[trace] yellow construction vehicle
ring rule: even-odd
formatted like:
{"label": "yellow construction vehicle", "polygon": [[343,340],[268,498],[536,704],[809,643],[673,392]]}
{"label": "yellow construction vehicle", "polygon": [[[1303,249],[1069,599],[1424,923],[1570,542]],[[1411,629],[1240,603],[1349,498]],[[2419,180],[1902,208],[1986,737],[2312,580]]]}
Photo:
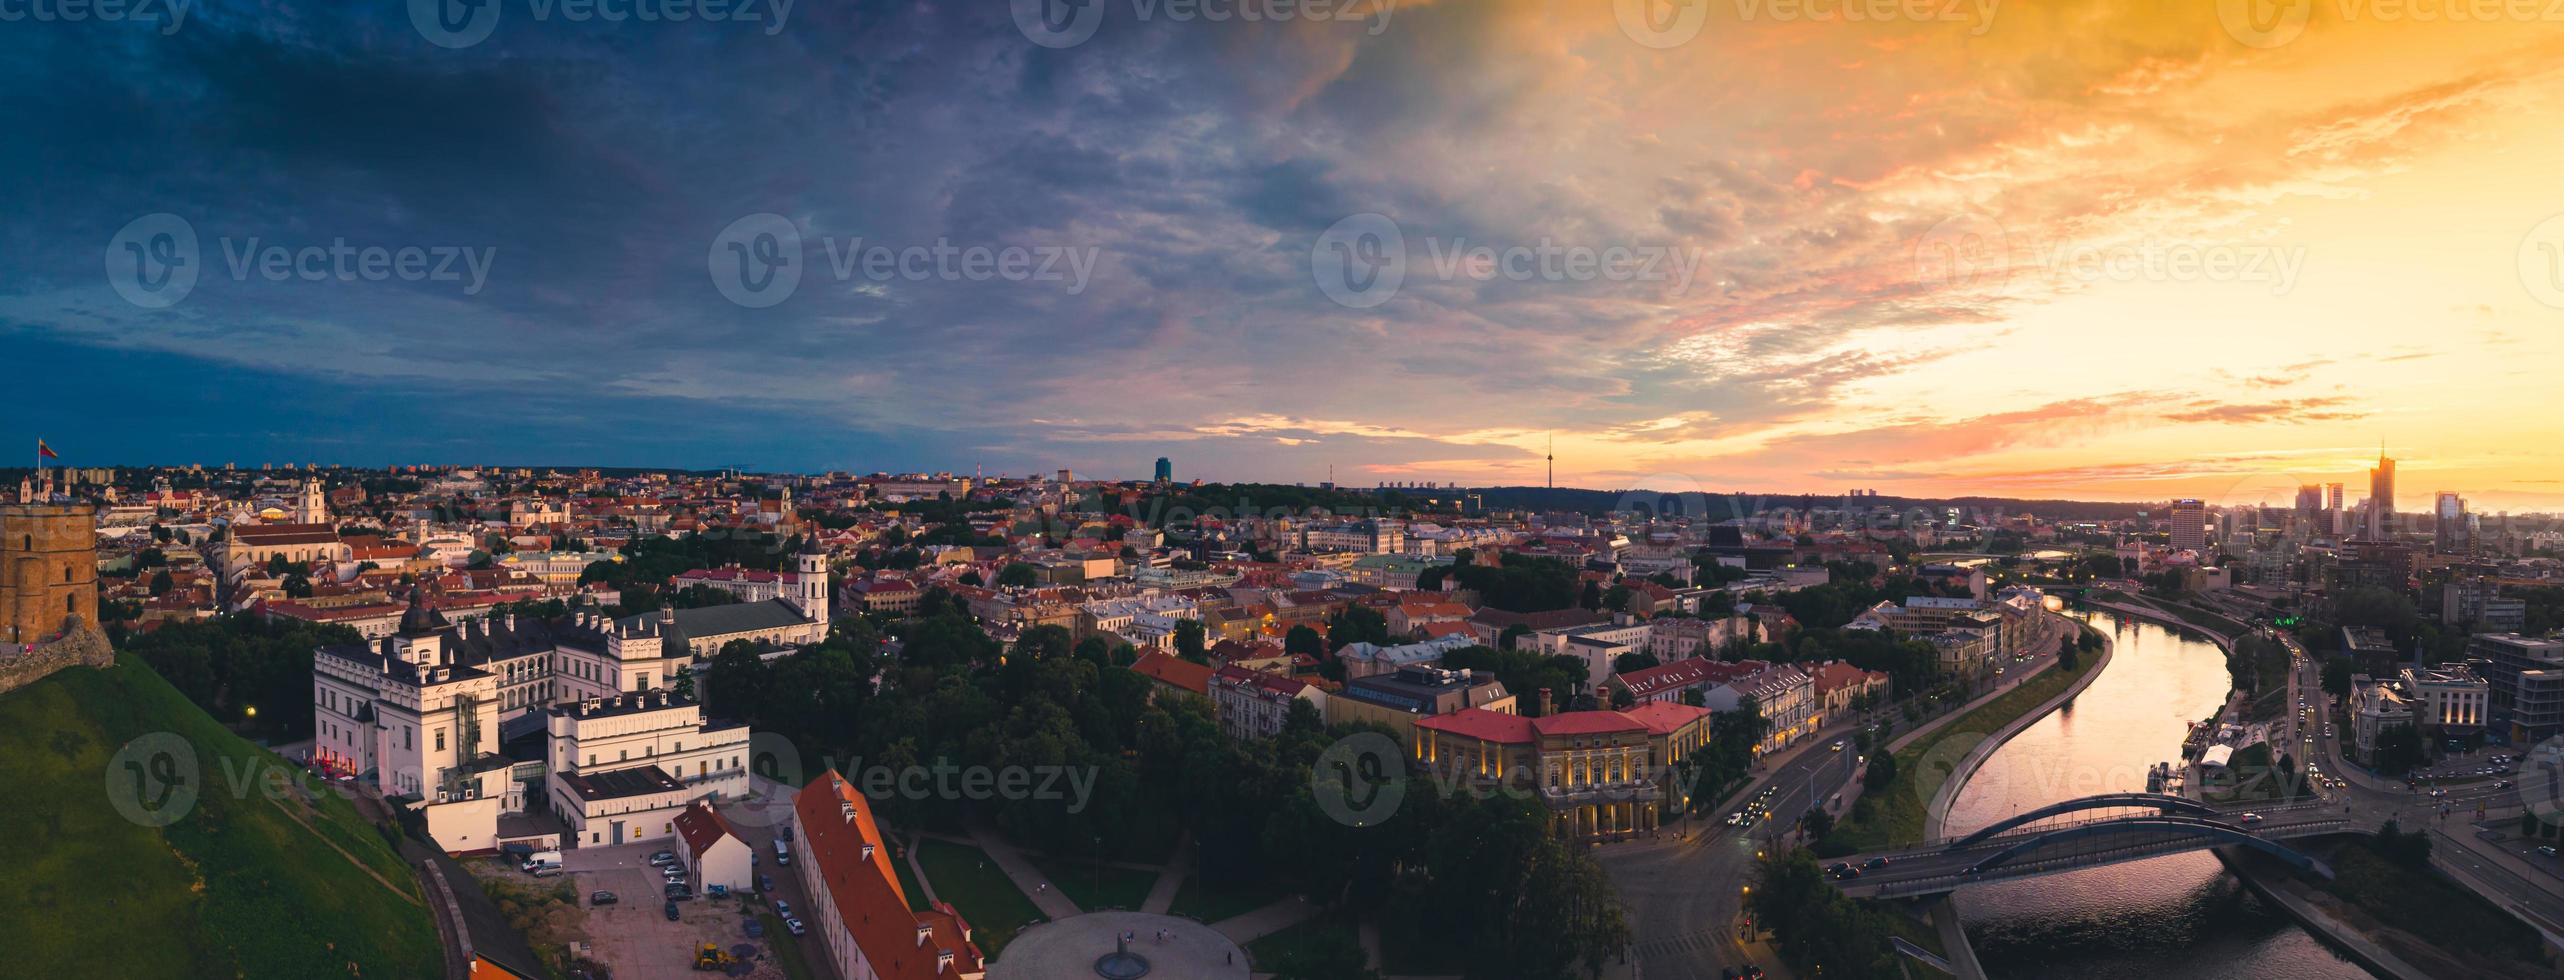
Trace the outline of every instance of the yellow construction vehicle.
{"label": "yellow construction vehicle", "polygon": [[694,969],[700,971],[717,971],[726,970],[740,961],[736,957],[723,949],[716,943],[705,943],[696,952],[693,964]]}

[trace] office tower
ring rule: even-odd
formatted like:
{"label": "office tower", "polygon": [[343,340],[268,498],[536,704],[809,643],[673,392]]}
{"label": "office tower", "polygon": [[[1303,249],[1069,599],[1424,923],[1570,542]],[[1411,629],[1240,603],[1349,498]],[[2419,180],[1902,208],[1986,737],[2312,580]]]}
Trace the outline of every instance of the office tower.
{"label": "office tower", "polygon": [[2444,554],[2460,554],[2470,552],[2471,538],[2467,528],[2468,516],[2463,499],[2458,493],[2440,490],[2436,495],[2434,510],[2434,545],[2436,552]]}
{"label": "office tower", "polygon": [[2170,513],[2170,547],[2176,551],[2185,550],[2203,554],[2206,549],[2206,512],[2202,500],[2184,498],[2173,502]]}
{"label": "office tower", "polygon": [[1156,459],[1154,469],[1154,481],[1160,484],[1166,484],[1172,482],[1172,467],[1170,459],[1162,456]]}
{"label": "office tower", "polygon": [[2383,455],[2381,450],[2377,466],[2371,469],[2371,489],[2368,502],[2367,525],[2367,537],[2371,540],[2381,541],[2389,539],[2396,531],[2394,514],[2395,506],[2394,479],[2396,461]]}

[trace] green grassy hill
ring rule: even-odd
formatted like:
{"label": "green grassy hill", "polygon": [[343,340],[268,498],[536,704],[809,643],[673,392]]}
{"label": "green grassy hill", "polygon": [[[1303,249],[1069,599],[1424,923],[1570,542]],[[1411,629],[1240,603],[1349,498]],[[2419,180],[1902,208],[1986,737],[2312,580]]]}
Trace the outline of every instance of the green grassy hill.
{"label": "green grassy hill", "polygon": [[[354,807],[288,762],[227,732],[138,660],[122,656],[116,669],[70,668],[0,699],[0,838],[9,848],[0,879],[0,974],[19,976],[430,978],[441,973],[440,940],[414,875]],[[137,784],[143,803],[184,800],[185,786],[194,786],[195,802],[163,828],[124,815],[156,811],[132,807]],[[192,774],[179,753],[149,750],[182,742],[196,759]],[[119,759],[119,751],[145,735],[153,738]]]}

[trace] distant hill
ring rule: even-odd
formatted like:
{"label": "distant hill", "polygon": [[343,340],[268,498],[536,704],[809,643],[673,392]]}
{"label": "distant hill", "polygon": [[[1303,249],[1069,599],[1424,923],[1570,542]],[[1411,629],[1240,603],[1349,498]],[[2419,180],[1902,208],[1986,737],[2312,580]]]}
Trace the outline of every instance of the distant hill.
{"label": "distant hill", "polygon": [[137,659],[121,656],[115,669],[70,668],[0,698],[0,836],[8,848],[0,873],[0,974],[29,977],[430,978],[442,975],[441,942],[415,877],[357,809],[288,762],[229,733]]}

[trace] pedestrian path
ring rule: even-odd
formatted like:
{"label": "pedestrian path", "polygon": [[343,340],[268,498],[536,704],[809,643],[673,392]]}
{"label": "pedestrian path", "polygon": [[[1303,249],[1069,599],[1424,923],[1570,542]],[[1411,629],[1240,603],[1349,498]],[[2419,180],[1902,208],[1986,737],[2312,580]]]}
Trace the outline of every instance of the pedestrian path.
{"label": "pedestrian path", "polygon": [[995,833],[982,826],[972,826],[971,841],[993,861],[1047,918],[1057,920],[1080,914],[1083,910],[1058,889],[1011,844]]}
{"label": "pedestrian path", "polygon": [[922,839],[911,834],[905,845],[903,858],[920,890],[925,901],[931,907],[940,901],[930,880],[925,873],[918,859],[918,845]]}
{"label": "pedestrian path", "polygon": [[1314,917],[1320,913],[1320,908],[1295,895],[1276,901],[1258,909],[1212,924],[1212,928],[1241,946]]}
{"label": "pedestrian path", "polygon": [[1189,831],[1178,838],[1173,856],[1160,872],[1140,910],[1152,914],[1167,914],[1182,881],[1191,871],[1192,864],[1189,845]]}

